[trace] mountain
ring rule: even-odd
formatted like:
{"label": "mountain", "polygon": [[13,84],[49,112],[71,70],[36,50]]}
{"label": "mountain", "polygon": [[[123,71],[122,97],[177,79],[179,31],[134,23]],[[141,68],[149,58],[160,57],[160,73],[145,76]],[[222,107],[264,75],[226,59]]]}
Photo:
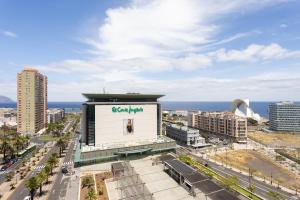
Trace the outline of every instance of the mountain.
{"label": "mountain", "polygon": [[0,103],[13,103],[14,101],[7,97],[5,96],[1,96],[0,94]]}

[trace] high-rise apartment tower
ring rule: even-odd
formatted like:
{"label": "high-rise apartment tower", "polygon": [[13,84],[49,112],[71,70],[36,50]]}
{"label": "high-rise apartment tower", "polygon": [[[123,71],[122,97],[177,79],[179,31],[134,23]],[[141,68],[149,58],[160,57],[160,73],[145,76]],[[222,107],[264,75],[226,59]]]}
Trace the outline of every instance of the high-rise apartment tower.
{"label": "high-rise apartment tower", "polygon": [[17,123],[18,121],[17,130],[18,132],[24,134],[33,134],[37,133],[41,129],[45,128],[47,120],[47,115],[46,111],[47,107],[47,77],[38,72],[36,69],[26,68],[22,72],[17,74],[17,111],[18,109],[17,118]]}

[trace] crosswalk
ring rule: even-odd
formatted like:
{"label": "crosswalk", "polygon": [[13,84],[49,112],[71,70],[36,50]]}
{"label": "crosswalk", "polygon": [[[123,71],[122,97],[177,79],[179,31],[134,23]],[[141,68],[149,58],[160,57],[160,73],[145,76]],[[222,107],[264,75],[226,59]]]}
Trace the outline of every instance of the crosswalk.
{"label": "crosswalk", "polygon": [[61,165],[65,166],[69,165],[73,165],[73,161],[68,161],[70,162],[65,162]]}
{"label": "crosswalk", "polygon": [[0,175],[9,173],[9,171],[5,170],[7,171],[2,171],[1,170]]}
{"label": "crosswalk", "polygon": [[[41,170],[46,166],[44,165],[39,165],[32,168],[35,170]],[[64,166],[68,166],[73,165],[73,161],[67,161],[69,162],[65,162],[61,165]]]}

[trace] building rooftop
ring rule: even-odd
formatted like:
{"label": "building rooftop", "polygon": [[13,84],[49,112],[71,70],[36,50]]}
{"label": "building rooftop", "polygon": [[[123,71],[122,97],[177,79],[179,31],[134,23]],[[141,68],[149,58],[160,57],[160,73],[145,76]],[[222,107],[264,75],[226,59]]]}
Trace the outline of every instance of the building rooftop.
{"label": "building rooftop", "polygon": [[155,102],[160,98],[164,96],[165,95],[157,94],[145,94],[135,93],[117,94],[98,93],[83,93],[82,95],[88,99],[88,102],[133,102],[137,101],[150,102]]}
{"label": "building rooftop", "polygon": [[273,103],[273,105],[300,105],[298,104],[293,103],[295,102],[288,101],[283,101],[281,102]]}
{"label": "building rooftop", "polygon": [[190,175],[195,173],[197,171],[193,169],[193,168],[186,164],[178,160],[167,160],[164,162],[173,168],[173,169],[184,176]]}
{"label": "building rooftop", "polygon": [[170,124],[169,126],[173,127],[174,128],[179,129],[188,133],[199,133],[199,130],[197,129],[192,128],[185,126],[180,126],[176,124]]}

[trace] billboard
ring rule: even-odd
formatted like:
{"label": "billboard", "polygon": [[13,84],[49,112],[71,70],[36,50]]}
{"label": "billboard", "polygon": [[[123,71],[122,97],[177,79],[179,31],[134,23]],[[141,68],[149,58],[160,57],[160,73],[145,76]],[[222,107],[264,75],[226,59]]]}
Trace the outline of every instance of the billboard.
{"label": "billboard", "polygon": [[95,146],[104,144],[104,145],[124,143],[135,143],[141,141],[152,140],[157,138],[157,104],[137,105],[125,105],[95,105]]}

